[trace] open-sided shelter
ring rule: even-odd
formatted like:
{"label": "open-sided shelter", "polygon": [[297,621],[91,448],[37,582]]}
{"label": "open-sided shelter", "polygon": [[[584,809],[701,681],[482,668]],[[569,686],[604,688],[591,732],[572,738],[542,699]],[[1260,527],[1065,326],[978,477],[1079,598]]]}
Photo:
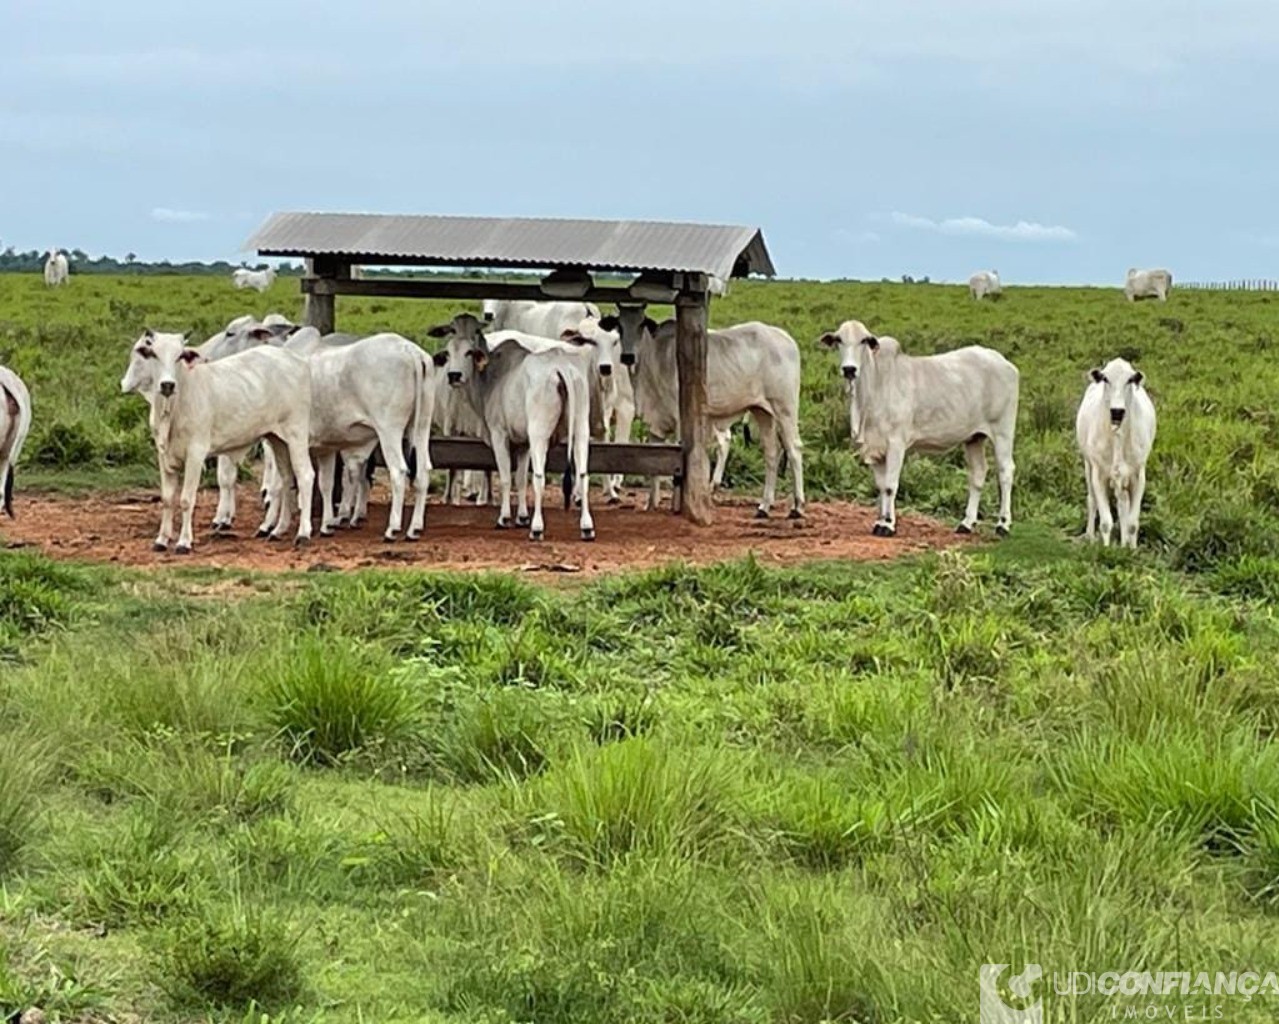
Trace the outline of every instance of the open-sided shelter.
{"label": "open-sided shelter", "polygon": [[[568,299],[623,305],[673,303],[676,311],[678,384],[681,434],[680,445],[591,444],[590,471],[672,475],[676,477],[675,508],[696,523],[708,524],[712,517],[707,445],[706,384],[707,321],[713,282],[775,272],[759,228],[662,222],[313,213],[276,213],[244,245],[264,256],[304,258],[308,270],[302,281],[307,323],[326,333],[336,329],[336,295],[350,295],[472,300],[487,298],[544,301]],[[362,264],[530,271],[545,275],[535,284],[478,279],[406,278],[354,279],[351,269]],[[432,443],[432,463],[441,468],[492,468],[492,455],[481,441],[444,438]],[[593,274],[636,274],[629,284],[596,284]]]}

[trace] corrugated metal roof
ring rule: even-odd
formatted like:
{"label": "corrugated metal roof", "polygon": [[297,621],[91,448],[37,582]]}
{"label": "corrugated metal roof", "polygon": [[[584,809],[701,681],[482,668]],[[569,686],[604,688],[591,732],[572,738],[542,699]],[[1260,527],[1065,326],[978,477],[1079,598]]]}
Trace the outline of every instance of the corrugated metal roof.
{"label": "corrugated metal roof", "polygon": [[543,269],[574,267],[605,271],[641,272],[646,270],[706,273],[724,279],[755,274],[772,275],[776,273],[759,228],[659,222],[426,216],[289,212],[274,214],[245,244],[244,249],[275,256],[350,256],[355,262],[374,263],[386,259],[432,265]]}

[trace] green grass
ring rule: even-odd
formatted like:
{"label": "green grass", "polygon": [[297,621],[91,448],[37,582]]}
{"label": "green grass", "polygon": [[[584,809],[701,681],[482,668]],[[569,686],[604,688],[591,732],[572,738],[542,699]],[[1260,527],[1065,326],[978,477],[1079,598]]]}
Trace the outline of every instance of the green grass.
{"label": "green grass", "polygon": [[[234,598],[208,599],[209,570],[144,573],[64,565],[0,550],[0,1011],[41,1005],[51,1020],[302,1022],[370,1021],[947,1022],[976,1019],[978,966],[1032,961],[1052,970],[1273,970],[1279,891],[1279,663],[1279,479],[1268,295],[1175,294],[1167,306],[1128,306],[1110,290],[1014,289],[1001,304],[971,304],[958,288],[785,283],[740,286],[714,310],[717,323],[756,317],[786,325],[806,347],[805,433],[816,495],[865,496],[869,474],[847,453],[839,381],[813,337],[852,315],[922,351],[982,340],[1023,364],[1017,527],[1008,542],[885,565],[668,567],[548,589],[506,576],[415,573],[250,577]],[[34,382],[41,468],[21,479],[75,491],[149,479],[145,427],[114,390],[130,338],[143,322],[210,332],[247,302],[296,314],[297,298],[283,283],[259,301],[217,281],[80,279],[56,294],[0,276],[0,351]],[[1122,351],[1147,372],[1161,409],[1143,548],[1135,553],[1077,545],[1083,497],[1070,429],[1084,368]],[[961,461],[911,461],[903,496],[913,509],[956,518],[965,496]],[[427,304],[342,302],[344,326],[395,326],[413,335],[447,311]],[[1116,1001],[1089,997],[1073,1003],[1047,995],[1051,1020],[1111,1020]],[[1274,999],[1224,999],[1226,1020],[1273,1020]],[[734,452],[739,484],[753,487],[758,451]]]}

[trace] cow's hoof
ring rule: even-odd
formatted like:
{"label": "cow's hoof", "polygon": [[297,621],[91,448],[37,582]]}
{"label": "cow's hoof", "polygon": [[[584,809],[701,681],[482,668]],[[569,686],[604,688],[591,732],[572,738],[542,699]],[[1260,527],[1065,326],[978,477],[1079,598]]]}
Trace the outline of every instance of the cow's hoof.
{"label": "cow's hoof", "polygon": [[998,536],[1002,538],[1009,536],[1010,531],[1009,526],[1003,524],[999,524],[995,526],[995,531]]}
{"label": "cow's hoof", "polygon": [[501,530],[505,530],[510,528],[510,524],[508,520],[499,518],[495,524],[495,528]]}
{"label": "cow's hoof", "polygon": [[754,514],[754,519],[767,519],[769,516],[769,511],[762,507],[757,507]]}
{"label": "cow's hoof", "polygon": [[192,552],[192,548],[190,545],[178,544],[174,550],[175,554],[180,555],[190,555]]}
{"label": "cow's hoof", "polygon": [[971,527],[965,523],[961,522],[956,528],[955,533],[962,535],[969,535],[973,533],[973,531]]}
{"label": "cow's hoof", "polygon": [[874,536],[883,537],[891,537],[895,535],[895,528],[881,522],[875,524],[872,531]]}
{"label": "cow's hoof", "polygon": [[311,538],[308,536],[298,536],[294,538],[293,546],[300,549],[310,547],[311,543]]}
{"label": "cow's hoof", "polygon": [[529,539],[535,542],[539,542],[543,540],[544,532],[537,530],[532,530],[529,535]]}
{"label": "cow's hoof", "polygon": [[260,539],[270,537],[270,531],[265,528],[259,528],[257,531],[255,536]]}
{"label": "cow's hoof", "polygon": [[336,532],[334,528],[330,526],[322,526],[319,531],[320,535],[323,537],[330,537],[334,536]]}
{"label": "cow's hoof", "polygon": [[612,506],[621,504],[621,500],[620,496],[613,495],[607,498],[606,504]]}
{"label": "cow's hoof", "polygon": [[384,533],[383,538],[384,542],[389,543],[393,543],[398,540],[398,532],[389,530]]}
{"label": "cow's hoof", "polygon": [[797,508],[793,508],[789,511],[787,519],[796,520],[804,518],[803,512]]}
{"label": "cow's hoof", "polygon": [[413,542],[418,541],[421,537],[421,531],[409,530],[406,534],[406,540]]}
{"label": "cow's hoof", "polygon": [[348,528],[351,524],[349,519],[344,517],[339,517],[336,521],[336,528]]}
{"label": "cow's hoof", "polygon": [[275,533],[269,533],[266,539],[267,539],[268,543],[277,543],[285,539],[282,535]]}
{"label": "cow's hoof", "polygon": [[524,527],[529,525],[531,521],[529,516],[517,516],[516,521],[516,525],[520,527]]}
{"label": "cow's hoof", "polygon": [[211,530],[215,533],[221,532],[224,530],[229,529],[229,524],[227,524],[216,520],[211,523]]}
{"label": "cow's hoof", "polygon": [[596,536],[595,530],[592,528],[588,528],[581,531],[581,537],[583,541],[590,542],[595,540]]}
{"label": "cow's hoof", "polygon": [[155,541],[153,544],[153,551],[158,552],[163,552],[167,551],[167,543],[160,541]]}

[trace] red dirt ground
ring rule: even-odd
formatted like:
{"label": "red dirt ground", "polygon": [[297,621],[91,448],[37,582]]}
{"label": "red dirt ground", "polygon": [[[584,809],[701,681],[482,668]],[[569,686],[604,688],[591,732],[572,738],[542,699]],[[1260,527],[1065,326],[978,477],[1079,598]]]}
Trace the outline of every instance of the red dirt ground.
{"label": "red dirt ground", "polygon": [[971,542],[953,533],[953,526],[917,516],[900,516],[897,538],[872,537],[872,508],[845,502],[812,502],[803,521],[785,519],[786,504],[778,502],[779,514],[767,520],[753,519],[754,503],[750,498],[720,498],[714,525],[700,529],[664,509],[653,514],[640,510],[646,495],[630,490],[619,507],[592,503],[598,538],[593,544],[579,541],[576,515],[558,506],[546,509],[546,539],[540,543],[529,542],[526,529],[496,530],[496,509],[429,505],[425,536],[417,542],[383,542],[387,511],[385,488],[376,487],[368,521],[355,531],[343,530],[330,539],[316,535],[308,549],[257,539],[253,534],[261,516],[255,487],[240,487],[236,530],[218,537],[208,527],[217,499],[211,490],[202,491],[197,507],[196,546],[192,555],[152,552],[151,545],[159,524],[158,495],[147,492],[105,493],[79,498],[30,492],[15,498],[16,521],[2,524],[9,547],[32,547],[55,559],[143,566],[210,566],[274,572],[372,567],[463,570],[501,569],[533,572],[598,574],[680,561],[704,564],[744,557],[750,551],[764,564],[788,564],[827,559],[874,561]]}

